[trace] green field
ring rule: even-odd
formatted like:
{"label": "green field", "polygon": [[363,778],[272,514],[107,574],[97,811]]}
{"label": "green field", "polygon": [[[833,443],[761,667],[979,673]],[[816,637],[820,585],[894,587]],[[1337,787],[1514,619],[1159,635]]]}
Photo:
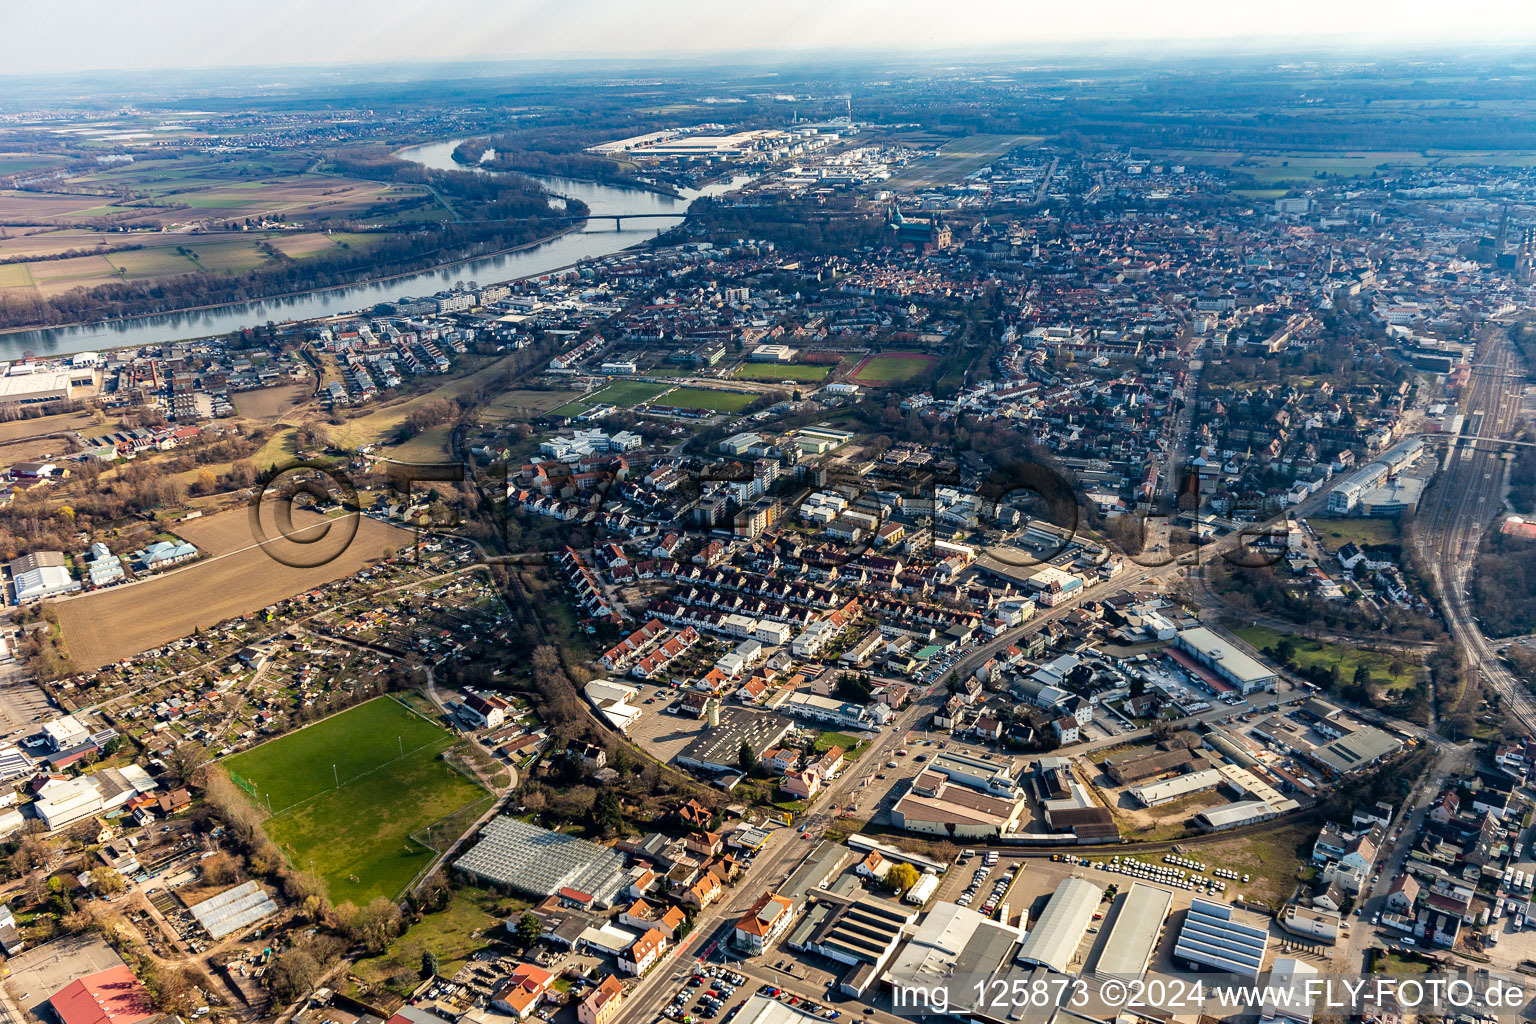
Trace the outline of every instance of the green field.
{"label": "green field", "polygon": [[[1294,664],[1302,668],[1317,666],[1327,668],[1337,665],[1343,682],[1352,681],[1357,668],[1363,664],[1376,684],[1392,690],[1407,690],[1416,685],[1424,676],[1424,669],[1405,656],[1405,670],[1396,678],[1389,672],[1394,658],[1389,654],[1289,635],[1296,650]],[[1257,649],[1272,647],[1289,634],[1263,626],[1251,626],[1234,629],[1235,634]]]}
{"label": "green field", "polygon": [[0,288],[30,288],[33,284],[33,280],[27,265],[23,263],[15,264],[0,264]]}
{"label": "green field", "polygon": [[379,896],[394,898],[432,858],[432,851],[409,839],[410,834],[486,796],[485,791],[445,764],[439,755],[457,742],[450,732],[415,714],[393,698],[381,697],[222,761],[226,771],[274,813],[262,826],[298,870],[315,870],[333,902],[351,901],[359,906]]}
{"label": "green field", "polygon": [[1398,520],[1387,518],[1366,518],[1336,519],[1309,517],[1307,523],[1317,534],[1322,543],[1332,552],[1351,541],[1362,547],[1397,545],[1401,539]]}
{"label": "green field", "polygon": [[742,365],[734,372],[733,377],[740,379],[776,381],[786,380],[810,382],[822,381],[830,372],[833,367],[825,365],[761,363],[748,362]]}
{"label": "green field", "polygon": [[929,370],[935,361],[933,357],[920,353],[892,353],[887,355],[878,355],[867,357],[855,369],[849,379],[855,383],[884,384],[895,383],[917,378]]}
{"label": "green field", "polygon": [[654,398],[665,390],[665,385],[656,384],[645,380],[628,380],[615,382],[582,400],[585,404],[610,404],[622,409],[628,409]]}
{"label": "green field", "polygon": [[668,393],[660,400],[660,404],[682,409],[696,409],[717,412],[740,412],[762,396],[754,394],[720,391],[710,389],[693,387],[680,387]]}

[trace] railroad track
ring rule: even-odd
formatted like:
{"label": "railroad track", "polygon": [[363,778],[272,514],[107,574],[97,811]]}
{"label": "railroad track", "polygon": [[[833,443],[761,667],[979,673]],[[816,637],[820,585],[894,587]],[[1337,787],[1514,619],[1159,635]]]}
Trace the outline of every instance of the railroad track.
{"label": "railroad track", "polygon": [[1505,472],[1503,461],[1504,445],[1476,438],[1502,438],[1513,434],[1519,417],[1524,378],[1507,334],[1501,329],[1489,329],[1478,343],[1477,360],[1463,402],[1469,438],[1452,442],[1433,505],[1416,520],[1415,539],[1439,591],[1442,610],[1454,641],[1465,653],[1475,675],[1500,695],[1502,709],[1528,729],[1536,729],[1536,699],[1502,662],[1499,654],[1482,632],[1474,617],[1468,592],[1482,534],[1498,510]]}

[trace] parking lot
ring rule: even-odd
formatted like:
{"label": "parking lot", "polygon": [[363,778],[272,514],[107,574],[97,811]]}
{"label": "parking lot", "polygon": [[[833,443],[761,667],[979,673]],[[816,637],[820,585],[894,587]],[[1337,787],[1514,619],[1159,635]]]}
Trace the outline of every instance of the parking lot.
{"label": "parking lot", "polygon": [[0,738],[13,740],[39,732],[42,724],[58,715],[44,691],[33,682],[19,662],[0,663]]}
{"label": "parking lot", "polygon": [[664,1016],[675,1021],[708,1020],[731,1020],[749,993],[744,991],[738,999],[738,990],[748,985],[748,978],[724,965],[711,964],[700,966],[676,991],[672,1000],[663,1012]]}
{"label": "parking lot", "polygon": [[[668,763],[705,729],[705,721],[681,709],[681,690],[625,679],[626,685],[635,685],[640,692],[633,702],[643,710],[642,716],[628,729],[628,736],[660,759]],[[667,714],[667,708],[676,706],[681,714]]]}

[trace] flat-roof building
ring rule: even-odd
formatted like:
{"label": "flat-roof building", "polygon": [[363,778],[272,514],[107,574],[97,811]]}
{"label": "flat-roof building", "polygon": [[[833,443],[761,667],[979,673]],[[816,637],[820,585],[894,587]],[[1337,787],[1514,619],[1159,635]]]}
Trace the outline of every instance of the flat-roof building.
{"label": "flat-roof building", "polygon": [[1301,753],[1319,765],[1338,774],[1347,774],[1370,767],[1399,750],[1402,746],[1401,741],[1387,733],[1372,726],[1364,726],[1340,738],[1323,745]]}
{"label": "flat-roof building", "polygon": [[1237,910],[1229,905],[1198,898],[1193,899],[1180,933],[1173,954],[1175,959],[1256,980],[1261,970],[1269,938],[1267,928],[1239,920]]}
{"label": "flat-roof building", "polygon": [[1172,891],[1136,880],[1117,903],[1117,914],[1095,967],[1096,974],[1102,975],[1139,978],[1144,973],[1157,946],[1172,899]]}
{"label": "flat-roof building", "polygon": [[[918,922],[913,935],[892,962],[885,976],[893,988],[911,994],[936,991],[941,987],[949,988],[949,1010],[953,1015],[964,1016],[975,991],[960,991],[948,982],[955,977],[988,978],[1008,961],[1009,954],[1019,939],[1019,931],[970,909],[942,901]],[[917,1005],[904,995],[901,1000],[903,1005]]]}
{"label": "flat-roof building", "polygon": [[676,762],[682,766],[708,772],[738,771],[740,767],[740,751],[744,743],[758,759],[769,749],[780,744],[793,725],[790,719],[777,715],[736,708],[720,709],[718,724],[709,726],[677,755]]}
{"label": "flat-roof building", "polygon": [[1267,687],[1276,681],[1277,673],[1207,627],[1199,626],[1180,631],[1175,640],[1177,646],[1202,664],[1210,668],[1214,673],[1246,694]]}
{"label": "flat-roof building", "polygon": [[1224,781],[1223,773],[1215,769],[1204,769],[1177,776],[1172,778],[1129,788],[1127,792],[1147,807],[1153,807],[1195,793],[1214,788]]}
{"label": "flat-roof building", "polygon": [[1060,973],[1066,973],[1103,897],[1103,889],[1085,878],[1069,877],[1060,883],[1019,950],[1015,960],[1025,964],[1036,964]]}

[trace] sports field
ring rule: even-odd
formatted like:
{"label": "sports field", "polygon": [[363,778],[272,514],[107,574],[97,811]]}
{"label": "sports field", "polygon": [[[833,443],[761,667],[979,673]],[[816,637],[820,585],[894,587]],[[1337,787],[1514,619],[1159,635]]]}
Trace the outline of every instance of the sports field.
{"label": "sports field", "polygon": [[643,380],[617,381],[587,397],[583,400],[587,405],[610,404],[622,409],[627,409],[641,403],[652,399],[665,390],[665,385],[657,384]]}
{"label": "sports field", "polygon": [[808,382],[817,382],[823,380],[831,370],[832,366],[822,365],[749,362],[739,367],[732,376],[738,379],[776,381],[786,380]]}
{"label": "sports field", "polygon": [[935,362],[935,357],[920,352],[893,352],[867,356],[856,366],[849,378],[853,383],[873,385],[892,384],[917,378],[927,371]]}
{"label": "sports field", "polygon": [[395,898],[433,856],[430,850],[408,838],[411,833],[490,795],[446,764],[439,755],[457,742],[454,736],[389,697],[380,697],[300,730],[224,759],[223,768],[263,807],[270,805],[273,814],[262,826],[298,870],[313,869],[324,882],[332,902],[350,901],[360,906],[377,897]]}
{"label": "sports field", "polygon": [[680,387],[666,394],[659,400],[659,404],[682,409],[695,409],[716,412],[739,412],[762,396],[757,394],[721,391],[695,387]]}

